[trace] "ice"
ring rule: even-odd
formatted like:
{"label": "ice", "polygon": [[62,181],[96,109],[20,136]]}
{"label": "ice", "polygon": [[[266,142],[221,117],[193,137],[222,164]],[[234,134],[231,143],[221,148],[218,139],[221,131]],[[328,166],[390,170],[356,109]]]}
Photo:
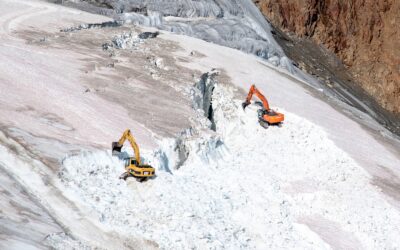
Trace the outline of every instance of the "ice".
{"label": "ice", "polygon": [[118,12],[125,12],[119,15],[118,19],[126,22],[131,23],[154,27],[161,29],[202,39],[207,41],[237,49],[250,53],[255,54],[287,69],[293,73],[293,66],[288,58],[284,55],[283,51],[273,38],[270,25],[262,15],[251,0],[220,0],[214,1],[210,0],[190,1],[184,0],[166,1],[168,2],[153,0],[133,0],[129,1],[106,1]]}
{"label": "ice", "polygon": [[0,249],[36,249],[46,247],[46,244],[42,241],[48,234],[62,232],[63,230],[47,211],[24,190],[12,176],[8,175],[4,169],[2,164],[0,163],[0,219],[0,236],[7,235],[0,242]]}
{"label": "ice", "polygon": [[[117,178],[123,168],[123,163],[110,156],[109,152],[95,152],[76,155],[65,159],[60,177],[68,193],[93,210],[92,219],[128,237],[141,235],[158,243],[161,249],[216,248],[240,249],[285,248],[297,249],[330,248],[317,234],[322,233],[310,225],[316,225],[339,228],[324,240],[331,244],[338,235],[342,238],[341,244],[353,248],[358,247],[366,249],[387,248],[398,248],[397,239],[399,232],[400,216],[397,210],[384,200],[369,182],[369,175],[331,141],[323,130],[300,117],[283,110],[287,118],[282,128],[271,126],[267,131],[258,124],[256,111],[259,106],[251,105],[243,112],[240,101],[233,97],[234,90],[217,84],[213,96],[213,106],[215,113],[216,131],[220,133],[220,144],[214,144],[214,136],[196,137],[189,133],[178,142],[185,145],[188,155],[179,168],[172,167],[179,157],[176,141],[160,141],[160,149],[152,154],[147,152],[145,159],[156,167],[157,176],[142,184],[130,178],[126,183]],[[305,228],[301,223],[311,226]]]}
{"label": "ice", "polygon": [[138,36],[139,35],[132,32],[128,32],[130,33],[125,33],[120,35],[113,38],[112,42],[116,49],[130,49],[136,46],[143,40],[138,37]]}
{"label": "ice", "polygon": [[[196,249],[328,249],[333,248],[360,249],[397,249],[400,222],[397,197],[399,159],[397,152],[376,132],[367,130],[341,110],[352,111],[331,99],[326,100],[306,85],[310,84],[276,66],[291,62],[263,45],[274,43],[266,39],[261,42],[269,61],[236,50],[193,38],[162,31],[155,39],[147,39],[139,44],[129,43],[145,30],[155,32],[154,28],[123,26],[111,29],[83,29],[70,32],[59,32],[64,27],[74,27],[82,23],[104,23],[112,20],[38,1],[1,0],[5,15],[0,15],[0,55],[6,60],[0,61],[0,114],[1,118],[0,147],[0,163],[5,172],[15,180],[12,185],[22,186],[27,193],[26,205],[36,201],[55,222],[56,226],[44,217],[45,225],[29,214],[17,214],[15,223],[6,221],[1,228],[18,227],[15,233],[24,237],[26,242],[17,237],[1,237],[0,243],[18,249],[46,245],[57,248],[94,248],[123,249],[127,248]],[[172,25],[185,31],[207,29],[209,39],[232,39],[234,45],[239,38],[256,46],[259,40],[244,37],[264,37],[258,18],[247,5],[248,1],[217,1],[225,4],[223,13],[209,1],[188,1],[194,8],[181,8],[182,13],[175,16],[163,16],[154,11],[141,18],[162,25]],[[130,177],[126,182],[117,179],[124,170],[124,163],[110,154],[110,143],[118,138],[126,127],[132,130],[141,148],[143,161],[156,167],[156,176],[141,183]],[[286,120],[282,127],[260,128],[257,119],[257,105],[251,105],[243,112],[241,104],[251,83],[255,84],[266,96],[273,108],[285,114]],[[122,41],[127,47],[114,50],[114,54],[102,50],[101,44],[130,33]],[[9,201],[21,201],[25,195],[9,198],[6,191],[0,204],[2,212],[13,217]],[[216,31],[230,28],[236,31],[221,38]],[[176,4],[160,6],[175,15]],[[29,219],[32,230],[24,230],[25,221],[18,218]],[[100,86],[101,91],[90,91]],[[43,35],[49,38],[43,44]]]}

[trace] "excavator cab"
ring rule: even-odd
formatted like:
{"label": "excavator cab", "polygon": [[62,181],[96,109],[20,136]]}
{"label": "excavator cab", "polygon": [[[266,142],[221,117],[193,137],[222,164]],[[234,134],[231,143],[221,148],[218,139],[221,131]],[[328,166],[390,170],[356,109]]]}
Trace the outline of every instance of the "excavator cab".
{"label": "excavator cab", "polygon": [[133,165],[138,166],[139,165],[135,158],[132,157],[127,160],[129,161],[126,161],[125,167],[130,166],[128,165]]}
{"label": "excavator cab", "polygon": [[119,178],[126,180],[130,176],[136,177],[141,181],[143,181],[150,177],[154,176],[156,170],[152,166],[145,164],[141,164],[139,148],[134,138],[129,129],[124,132],[122,136],[118,142],[112,142],[112,156],[120,156],[123,145],[126,139],[129,141],[135,153],[135,157],[130,157],[125,159],[125,168],[126,172],[124,172]]}
{"label": "excavator cab", "polygon": [[262,108],[258,110],[258,114],[259,122],[262,127],[267,128],[271,125],[278,125],[280,126],[284,120],[284,115],[273,110],[269,108],[269,104],[267,100],[264,96],[255,86],[256,85],[252,85],[248,94],[245,102],[242,103],[243,110],[244,109],[249,105],[251,104],[251,99],[254,93],[262,102]]}

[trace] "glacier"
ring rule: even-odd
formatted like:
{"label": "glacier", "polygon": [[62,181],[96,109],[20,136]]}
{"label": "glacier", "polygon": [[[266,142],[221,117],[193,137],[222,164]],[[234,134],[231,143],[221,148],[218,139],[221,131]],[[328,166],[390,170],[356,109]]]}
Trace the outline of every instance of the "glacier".
{"label": "glacier", "polygon": [[113,17],[117,21],[151,27],[197,38],[210,42],[229,47],[253,54],[265,59],[274,65],[283,67],[292,73],[296,71],[292,63],[285,55],[282,49],[273,37],[271,25],[267,21],[251,0],[200,0],[196,1],[186,0],[160,1],[156,0],[107,0],[105,1],[87,1],[95,6],[102,6],[101,10],[93,9],[97,12],[106,14]]}
{"label": "glacier", "polygon": [[[362,249],[399,248],[398,240],[400,219],[398,194],[394,192],[399,182],[399,143],[392,146],[381,134],[368,130],[343,112],[344,106],[327,99],[301,79],[255,55],[184,35],[163,31],[153,39],[140,39],[140,33],[159,31],[153,26],[127,25],[86,29],[84,24],[114,22],[110,18],[40,1],[26,0],[0,0],[0,56],[6,60],[0,61],[0,151],[1,202],[0,245],[13,249],[30,248],[83,249],[185,249],[189,248],[236,249],[294,248],[299,249]],[[118,138],[126,127],[132,130],[140,146],[144,162],[152,164],[157,170],[156,178],[140,183],[130,177],[127,182],[117,179],[124,169],[123,162],[111,156],[110,143]],[[159,20],[141,5],[119,11],[118,15],[137,15],[143,21],[151,18],[154,22],[201,22],[208,18],[217,21],[223,18],[214,4],[199,8],[207,1],[190,1],[196,9],[207,10],[193,14],[183,9],[180,17],[167,15],[177,10],[174,4]],[[244,112],[240,105],[253,82],[265,94],[273,107],[286,115],[286,121],[282,127],[261,128],[257,122],[257,105],[251,105]],[[19,227],[14,233],[26,237],[25,241],[9,233],[11,227]],[[28,205],[39,212],[37,217],[22,208]],[[245,18],[240,8],[233,19]],[[83,28],[64,32],[69,26]],[[277,48],[276,61],[282,61]],[[20,190],[26,190],[26,195],[19,195]],[[9,206],[19,202],[24,206]],[[17,188],[6,190],[10,184]],[[122,2],[101,1],[118,4]]]}

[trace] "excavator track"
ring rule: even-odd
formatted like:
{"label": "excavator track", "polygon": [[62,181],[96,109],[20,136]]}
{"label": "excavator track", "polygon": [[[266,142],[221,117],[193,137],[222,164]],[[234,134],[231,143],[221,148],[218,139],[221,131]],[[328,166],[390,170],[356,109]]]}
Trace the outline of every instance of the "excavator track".
{"label": "excavator track", "polygon": [[269,125],[270,124],[266,121],[262,119],[259,119],[259,123],[263,128],[268,129]]}
{"label": "excavator track", "polygon": [[123,179],[124,181],[129,177],[133,175],[129,174],[131,173],[126,172],[122,173],[119,177],[119,179]]}

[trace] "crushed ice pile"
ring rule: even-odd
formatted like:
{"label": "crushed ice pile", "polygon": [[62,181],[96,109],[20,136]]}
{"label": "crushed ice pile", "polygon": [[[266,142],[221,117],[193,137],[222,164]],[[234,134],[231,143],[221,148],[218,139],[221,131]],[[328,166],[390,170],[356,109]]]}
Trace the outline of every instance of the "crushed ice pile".
{"label": "crushed ice pile", "polygon": [[266,130],[260,127],[257,121],[256,104],[243,111],[239,101],[233,99],[233,91],[216,83],[213,92],[213,106],[216,131],[202,127],[188,131],[181,137],[160,142],[160,149],[155,152],[144,152],[143,157],[156,168],[157,176],[141,184],[131,177],[125,182],[117,178],[123,170],[123,163],[106,152],[90,152],[68,157],[64,160],[60,178],[64,184],[66,195],[92,210],[91,219],[124,236],[139,236],[156,241],[162,249],[214,248],[243,249],[276,249],[280,248],[301,249],[328,248],[325,242],[306,226],[308,221],[317,221],[320,226],[333,227],[335,232],[342,230],[348,235],[355,237],[363,247],[394,249],[400,247],[398,241],[400,218],[396,210],[387,203],[369,183],[369,175],[341,150],[337,148],[324,131],[304,119],[285,111],[287,119],[282,128],[272,126]]}

